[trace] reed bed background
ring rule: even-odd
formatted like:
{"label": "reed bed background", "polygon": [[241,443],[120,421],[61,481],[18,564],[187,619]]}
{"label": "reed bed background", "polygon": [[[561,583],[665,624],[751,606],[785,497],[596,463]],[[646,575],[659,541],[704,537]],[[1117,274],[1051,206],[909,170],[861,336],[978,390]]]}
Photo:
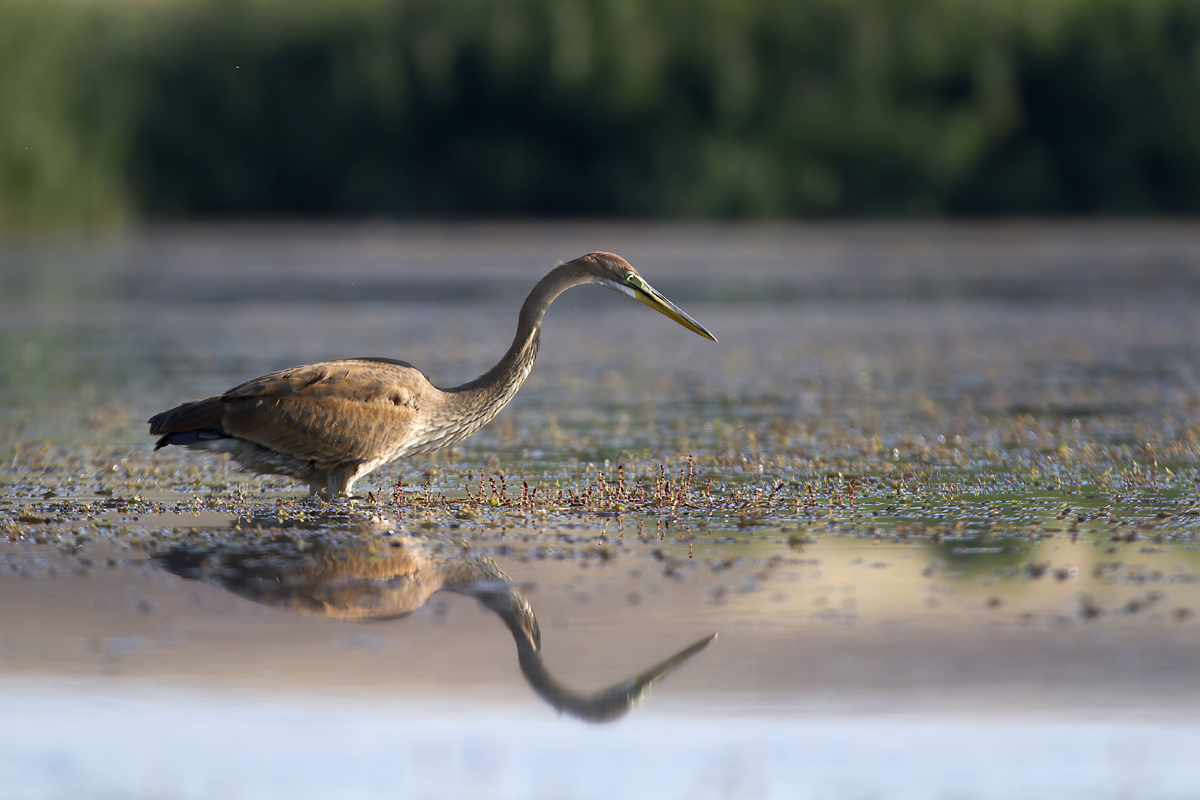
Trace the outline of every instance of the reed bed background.
{"label": "reed bed background", "polygon": [[1180,214],[1200,210],[1200,7],[1188,0],[730,0],[292,0],[116,2],[0,0],[0,225],[10,228],[247,216],[332,217],[596,216],[663,217],[914,216],[980,214]]}

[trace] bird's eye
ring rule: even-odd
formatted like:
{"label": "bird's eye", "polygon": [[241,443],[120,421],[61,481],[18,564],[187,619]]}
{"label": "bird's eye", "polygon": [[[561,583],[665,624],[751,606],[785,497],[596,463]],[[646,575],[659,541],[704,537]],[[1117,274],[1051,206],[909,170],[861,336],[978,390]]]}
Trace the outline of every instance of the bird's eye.
{"label": "bird's eye", "polygon": [[626,276],[626,283],[633,287],[640,289],[644,289],[645,287],[644,281],[641,280],[639,276],[631,274],[631,275]]}

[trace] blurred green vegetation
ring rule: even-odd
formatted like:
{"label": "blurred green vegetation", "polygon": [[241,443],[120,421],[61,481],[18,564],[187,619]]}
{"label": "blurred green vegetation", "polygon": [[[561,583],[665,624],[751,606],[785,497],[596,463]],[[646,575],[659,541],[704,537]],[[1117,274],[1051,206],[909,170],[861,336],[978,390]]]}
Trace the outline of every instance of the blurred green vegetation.
{"label": "blurred green vegetation", "polygon": [[244,215],[421,216],[594,215],[716,217],[847,215],[1193,213],[1200,210],[1200,1],[1184,0],[221,0],[94,3],[83,0],[0,0],[0,225],[15,226]]}

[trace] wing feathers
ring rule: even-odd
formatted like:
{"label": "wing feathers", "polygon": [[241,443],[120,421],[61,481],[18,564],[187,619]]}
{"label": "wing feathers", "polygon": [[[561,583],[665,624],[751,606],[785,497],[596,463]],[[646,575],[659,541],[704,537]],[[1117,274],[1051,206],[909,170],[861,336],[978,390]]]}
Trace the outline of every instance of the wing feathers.
{"label": "wing feathers", "polygon": [[291,397],[234,399],[227,403],[222,425],[227,433],[299,459],[325,464],[371,461],[387,454],[400,445],[408,432],[413,413],[410,407],[375,403],[369,404],[336,398]]}
{"label": "wing feathers", "polygon": [[420,372],[405,363],[381,360],[351,360],[323,363],[283,370],[243,383],[223,395],[187,403],[150,418],[151,433],[160,435],[209,429],[252,442],[299,459],[328,465],[370,461],[396,451],[407,437],[429,383]]}

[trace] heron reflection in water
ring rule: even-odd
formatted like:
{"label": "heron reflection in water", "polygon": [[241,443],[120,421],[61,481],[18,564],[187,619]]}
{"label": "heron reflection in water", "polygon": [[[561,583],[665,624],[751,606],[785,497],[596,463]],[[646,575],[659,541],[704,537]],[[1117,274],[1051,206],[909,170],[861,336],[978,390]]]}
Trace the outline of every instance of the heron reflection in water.
{"label": "heron reflection in water", "polygon": [[554,299],[569,288],[591,282],[629,295],[700,335],[716,342],[715,336],[653,288],[619,255],[594,251],[557,267],[536,284],[520,309],[516,335],[507,352],[491,370],[471,382],[445,390],[435,387],[421,372],[406,362],[382,358],[361,358],[332,361],[283,370],[243,383],[221,395],[183,404],[149,418],[150,434],[159,436],[155,449],[170,445],[227,453],[247,471],[288,476],[309,483],[311,493],[332,498],[349,494],[357,480],[386,463],[446,447],[468,437],[494,417],[513,397],[529,374],[538,350],[543,316]]}
{"label": "heron reflection in water", "polygon": [[513,636],[521,671],[535,692],[555,709],[590,722],[606,722],[622,716],[645,697],[652,686],[705,647],[717,636],[712,634],[626,680],[592,694],[570,690],[552,676],[542,660],[539,627],[532,608],[513,581],[491,560],[457,537],[393,535],[350,538],[341,542],[326,536],[271,538],[199,548],[181,544],[157,552],[153,560],[172,574],[216,584],[244,598],[304,614],[356,621],[387,620],[405,616],[422,607],[437,590],[474,597],[503,620]]}

